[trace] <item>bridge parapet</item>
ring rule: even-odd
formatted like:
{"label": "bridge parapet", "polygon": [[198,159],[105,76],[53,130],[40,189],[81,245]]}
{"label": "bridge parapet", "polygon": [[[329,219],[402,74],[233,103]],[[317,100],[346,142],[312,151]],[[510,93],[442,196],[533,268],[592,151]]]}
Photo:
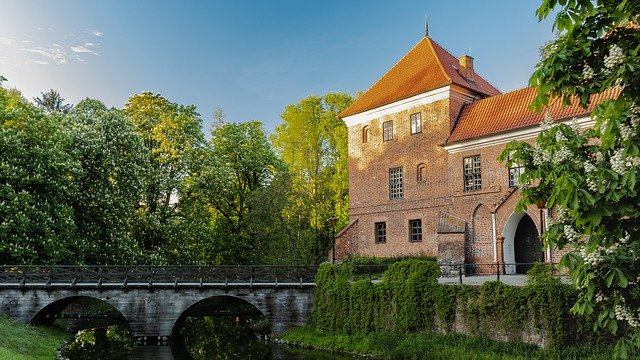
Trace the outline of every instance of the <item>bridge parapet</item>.
{"label": "bridge parapet", "polygon": [[0,267],[0,288],[111,288],[226,288],[233,287],[247,288],[314,287],[314,278],[317,271],[317,266],[269,266],[263,265],[241,266],[51,266],[29,265],[5,265]]}

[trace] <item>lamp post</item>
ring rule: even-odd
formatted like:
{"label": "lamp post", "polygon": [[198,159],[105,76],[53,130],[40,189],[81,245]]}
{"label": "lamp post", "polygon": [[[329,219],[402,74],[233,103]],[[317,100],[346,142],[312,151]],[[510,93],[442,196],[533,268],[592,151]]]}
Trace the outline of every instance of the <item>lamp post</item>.
{"label": "lamp post", "polygon": [[336,253],[335,252],[335,227],[337,222],[337,218],[334,216],[332,216],[329,220],[332,227],[332,263],[335,264]]}

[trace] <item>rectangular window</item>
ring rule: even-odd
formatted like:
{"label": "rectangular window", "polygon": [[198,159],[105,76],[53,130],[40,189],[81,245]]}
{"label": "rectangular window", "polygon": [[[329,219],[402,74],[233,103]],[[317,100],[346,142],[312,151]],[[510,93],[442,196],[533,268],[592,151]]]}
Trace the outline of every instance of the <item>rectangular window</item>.
{"label": "rectangular window", "polygon": [[421,113],[410,114],[411,132],[411,134],[416,134],[421,132],[422,131],[421,122]]}
{"label": "rectangular window", "polygon": [[422,241],[422,230],[421,219],[414,219],[416,220],[411,220],[409,221],[410,231],[410,241],[413,242],[418,242]]}
{"label": "rectangular window", "polygon": [[[519,183],[519,179],[522,174],[523,173],[525,168],[519,164],[513,162],[509,168],[509,184],[510,188],[513,188],[518,187]],[[511,157],[511,154],[508,156]]]}
{"label": "rectangular window", "polygon": [[383,141],[388,141],[393,139],[393,125],[392,121],[388,121],[383,123]]}
{"label": "rectangular window", "polygon": [[463,159],[464,167],[464,191],[467,192],[481,190],[482,186],[481,173],[481,164],[480,157],[478,154],[477,156],[469,157]]}
{"label": "rectangular window", "polygon": [[389,193],[390,199],[403,199],[403,175],[402,168],[395,168],[389,170]]}
{"label": "rectangular window", "polygon": [[386,243],[386,222],[376,222],[375,225],[375,242],[378,243]]}

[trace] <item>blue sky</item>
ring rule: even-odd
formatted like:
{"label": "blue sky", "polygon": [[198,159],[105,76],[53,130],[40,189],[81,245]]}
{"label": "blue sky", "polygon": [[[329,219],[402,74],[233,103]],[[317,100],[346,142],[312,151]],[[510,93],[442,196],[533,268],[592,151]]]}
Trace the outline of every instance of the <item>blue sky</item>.
{"label": "blue sky", "polygon": [[535,13],[538,1],[490,0],[427,1],[335,0],[312,1],[292,0],[165,1],[161,0],[109,1],[59,0],[0,0],[0,74],[8,78],[8,87],[15,87],[30,99],[51,88],[58,90],[68,102],[75,103],[85,97],[100,99],[109,106],[121,107],[130,95],[147,90],[161,94],[173,102],[196,105],[204,121],[204,131],[208,133],[213,111],[222,107],[229,122],[260,120],[270,132],[280,121],[280,115],[287,105],[296,103],[304,97],[335,91],[354,93],[368,88],[424,36],[424,15],[429,15],[429,36],[456,56],[469,54],[475,58],[475,70],[504,92],[525,86],[538,58],[538,48],[553,36],[550,21],[538,23]]}

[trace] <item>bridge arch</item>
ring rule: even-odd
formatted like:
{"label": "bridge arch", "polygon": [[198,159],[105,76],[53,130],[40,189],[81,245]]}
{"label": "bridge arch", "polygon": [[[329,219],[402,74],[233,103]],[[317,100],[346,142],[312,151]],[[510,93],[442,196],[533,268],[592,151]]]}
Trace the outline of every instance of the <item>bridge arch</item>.
{"label": "bridge arch", "polygon": [[[58,318],[63,318],[76,319],[77,321],[84,320],[89,324],[111,325],[122,324],[131,328],[129,321],[119,308],[117,302],[112,302],[110,297],[98,297],[85,294],[60,294],[60,296],[52,296],[47,299],[46,303],[34,306],[35,313],[28,315],[29,323],[52,323]],[[106,304],[106,308],[99,309],[100,304]],[[63,312],[67,309],[74,312]],[[90,312],[81,312],[87,310]],[[91,311],[99,311],[94,313]]]}

